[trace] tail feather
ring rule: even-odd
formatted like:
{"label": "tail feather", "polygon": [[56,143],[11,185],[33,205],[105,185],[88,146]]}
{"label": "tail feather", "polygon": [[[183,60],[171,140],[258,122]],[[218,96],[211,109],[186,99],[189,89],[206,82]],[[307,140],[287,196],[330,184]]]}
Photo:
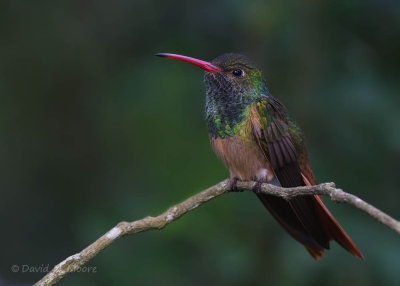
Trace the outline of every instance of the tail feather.
{"label": "tail feather", "polygon": [[319,251],[317,251],[311,248],[307,247],[306,248],[307,250],[315,260],[319,260],[324,254],[324,251],[323,250]]}
{"label": "tail feather", "polygon": [[271,214],[292,237],[305,246],[312,256],[316,259],[320,258],[323,254],[325,249],[329,249],[329,242],[330,238],[319,219],[311,197],[300,197],[289,200],[290,202],[278,197],[264,194],[257,194],[258,197]]}
{"label": "tail feather", "polygon": [[350,238],[339,224],[332,215],[323,203],[320,197],[314,194],[314,200],[316,207],[318,213],[326,232],[330,235],[330,237],[340,244],[344,248],[353,255],[361,259],[364,259],[362,254]]}
{"label": "tail feather", "polygon": [[[350,253],[356,257],[361,259],[365,259],[362,254],[354,243],[323,203],[321,199],[317,194],[313,196],[316,209],[319,215],[320,220],[321,220],[325,230],[330,236],[333,239],[337,242]],[[302,174],[303,181],[306,186],[310,186],[312,185],[305,175]]]}
{"label": "tail feather", "polygon": [[[272,215],[291,236],[299,242],[303,244],[314,259],[318,260],[324,253],[324,249],[329,249],[329,241],[333,239],[353,255],[363,259],[363,256],[356,246],[328,210],[323,203],[319,196],[307,196],[297,197],[288,201],[275,196],[259,193],[257,196]],[[306,185],[311,185],[306,178],[303,183]]]}

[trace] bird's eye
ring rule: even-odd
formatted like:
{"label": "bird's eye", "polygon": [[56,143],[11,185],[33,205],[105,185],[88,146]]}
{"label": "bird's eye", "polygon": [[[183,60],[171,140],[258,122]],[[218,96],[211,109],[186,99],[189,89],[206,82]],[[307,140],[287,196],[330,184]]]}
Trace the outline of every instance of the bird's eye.
{"label": "bird's eye", "polygon": [[243,75],[243,71],[240,69],[235,69],[232,73],[234,76],[239,77]]}

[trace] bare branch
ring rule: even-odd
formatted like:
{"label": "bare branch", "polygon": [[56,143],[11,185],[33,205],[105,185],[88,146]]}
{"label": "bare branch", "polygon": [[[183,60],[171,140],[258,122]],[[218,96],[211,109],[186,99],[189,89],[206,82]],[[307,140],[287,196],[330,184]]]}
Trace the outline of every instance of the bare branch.
{"label": "bare branch", "polygon": [[[131,222],[121,222],[80,252],[69,257],[58,264],[45,276],[34,286],[53,285],[68,274],[78,270],[89,261],[107,247],[121,237],[127,235],[150,230],[161,229],[170,223],[178,219],[186,213],[196,208],[202,204],[229,191],[229,180],[225,180],[191,197],[180,203],[173,206],[159,216],[153,217],[149,216],[139,220]],[[347,203],[360,209],[391,229],[400,234],[400,222],[394,219],[368,203],[353,195],[336,188],[334,183],[324,183],[320,185],[290,188],[282,188],[267,184],[261,185],[261,192],[283,198],[287,200],[297,196],[312,195],[321,195],[328,196],[334,201]],[[251,190],[255,182],[237,182],[238,190]]]}

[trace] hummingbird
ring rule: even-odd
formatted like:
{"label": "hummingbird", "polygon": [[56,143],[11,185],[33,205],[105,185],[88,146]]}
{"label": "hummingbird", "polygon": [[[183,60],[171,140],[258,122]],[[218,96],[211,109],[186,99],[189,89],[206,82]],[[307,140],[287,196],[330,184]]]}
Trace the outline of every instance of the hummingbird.
{"label": "hummingbird", "polygon": [[311,168],[302,130],[289,114],[286,108],[279,100],[272,96],[263,77],[262,72],[246,57],[240,54],[230,53],[220,55],[210,62],[205,61],[181,55],[168,53],[158,53],[156,56],[183,61],[199,67],[205,71],[204,78],[206,88],[205,117],[211,146],[217,156],[229,170],[230,176],[230,191],[237,191],[237,180],[247,181],[251,180],[256,182],[253,188],[255,194],[265,207],[277,221],[295,240],[304,245],[313,258],[317,260],[323,256],[325,249],[330,249],[330,240],[334,240],[350,253],[356,257],[363,259],[363,255],[323,203],[319,195],[301,196],[288,200],[260,192],[262,182],[281,187],[309,186],[318,184]]}

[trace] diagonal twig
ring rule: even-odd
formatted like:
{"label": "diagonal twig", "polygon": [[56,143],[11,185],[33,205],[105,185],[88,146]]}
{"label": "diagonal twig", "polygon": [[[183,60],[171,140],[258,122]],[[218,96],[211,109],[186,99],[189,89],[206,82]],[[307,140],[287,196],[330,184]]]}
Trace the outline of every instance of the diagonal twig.
{"label": "diagonal twig", "polygon": [[[190,197],[182,202],[171,207],[163,213],[155,217],[146,217],[142,219],[131,222],[121,222],[80,252],[73,255],[67,258],[58,264],[38,282],[33,285],[37,286],[53,285],[67,275],[78,270],[89,261],[107,247],[118,239],[123,236],[150,230],[161,229],[170,223],[178,219],[186,213],[196,208],[202,204],[229,191],[229,180],[225,180],[217,184]],[[340,189],[336,188],[334,183],[322,183],[321,185],[287,188],[278,187],[268,184],[262,184],[261,188],[261,192],[283,198],[287,200],[297,196],[312,195],[320,195],[329,196],[333,201],[346,203],[358,208],[371,216],[383,224],[400,234],[400,222],[394,219],[388,215],[354,195],[347,193]],[[255,182],[237,182],[237,186],[238,190],[251,190]]]}

